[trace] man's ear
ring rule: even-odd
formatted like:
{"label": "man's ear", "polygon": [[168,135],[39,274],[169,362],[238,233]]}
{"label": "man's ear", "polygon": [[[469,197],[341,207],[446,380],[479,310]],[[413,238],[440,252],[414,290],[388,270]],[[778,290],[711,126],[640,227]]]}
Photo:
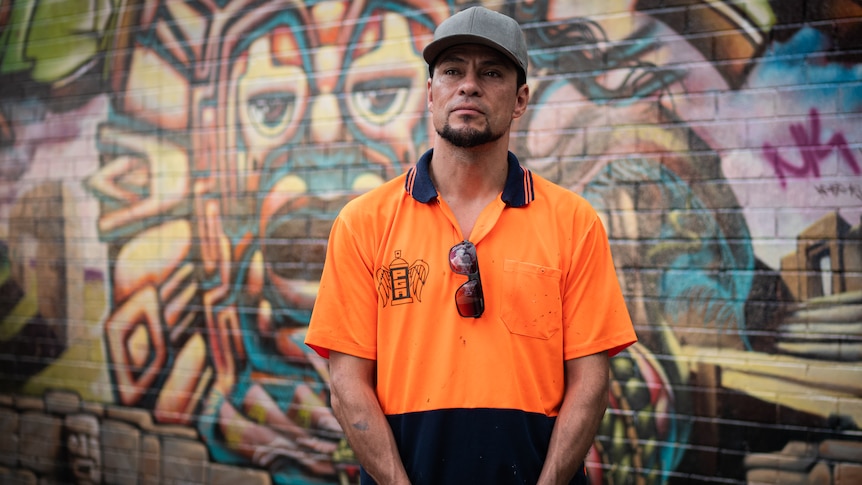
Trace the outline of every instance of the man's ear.
{"label": "man's ear", "polygon": [[429,77],[427,81],[426,90],[426,99],[427,109],[431,112],[433,105],[433,97],[431,87],[434,78]]}
{"label": "man's ear", "polygon": [[513,119],[521,117],[526,111],[529,100],[530,94],[529,89],[529,85],[526,83],[519,87],[516,96],[516,101],[513,112]]}

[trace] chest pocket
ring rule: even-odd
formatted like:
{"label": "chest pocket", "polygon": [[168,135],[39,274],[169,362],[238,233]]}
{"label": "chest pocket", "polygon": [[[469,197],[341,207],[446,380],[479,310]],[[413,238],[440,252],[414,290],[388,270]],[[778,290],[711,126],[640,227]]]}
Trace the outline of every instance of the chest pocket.
{"label": "chest pocket", "polygon": [[561,329],[562,306],[560,288],[560,279],[562,271],[554,268],[510,260],[505,260],[504,265],[504,277],[501,283],[503,288],[501,306],[501,317],[510,332],[514,334],[543,339],[548,339]]}

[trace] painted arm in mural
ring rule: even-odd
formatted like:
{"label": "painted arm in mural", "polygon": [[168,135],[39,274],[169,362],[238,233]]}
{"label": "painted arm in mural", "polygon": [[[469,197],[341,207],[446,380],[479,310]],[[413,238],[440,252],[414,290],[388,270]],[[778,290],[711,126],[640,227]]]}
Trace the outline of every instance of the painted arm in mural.
{"label": "painted arm in mural", "polygon": [[331,398],[332,407],[359,461],[367,472],[378,483],[397,485],[409,484],[392,432],[379,404],[374,387],[376,362],[332,351],[330,354]]}
{"label": "painted arm in mural", "polygon": [[608,404],[608,391],[609,359],[606,351],[595,354],[566,361],[566,387],[562,405],[553,430],[545,463],[537,485],[563,484],[569,483],[584,459],[590,448]]}

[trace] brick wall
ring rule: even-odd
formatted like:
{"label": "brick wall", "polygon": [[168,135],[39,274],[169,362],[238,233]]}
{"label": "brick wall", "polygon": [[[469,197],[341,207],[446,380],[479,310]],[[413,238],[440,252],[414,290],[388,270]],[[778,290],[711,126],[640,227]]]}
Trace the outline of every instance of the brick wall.
{"label": "brick wall", "polygon": [[[466,2],[194,2],[146,0],[91,3],[34,0],[0,4],[0,436],[0,483],[350,483],[356,480],[356,460],[335,428],[329,408],[326,363],[302,345],[333,217],[347,200],[408,169],[431,144],[425,101],[426,68],[420,53],[436,25]],[[595,483],[855,483],[862,480],[862,47],[862,8],[855,0],[801,1],[644,0],[561,2],[484,2],[520,20],[530,45],[530,108],[514,126],[511,150],[534,172],[582,194],[599,210],[612,241],[615,263],[641,342],[613,360],[610,405],[587,465]]]}

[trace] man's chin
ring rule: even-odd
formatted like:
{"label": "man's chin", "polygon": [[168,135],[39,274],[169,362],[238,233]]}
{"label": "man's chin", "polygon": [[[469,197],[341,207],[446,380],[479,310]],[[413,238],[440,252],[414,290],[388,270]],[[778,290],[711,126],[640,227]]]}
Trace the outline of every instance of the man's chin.
{"label": "man's chin", "polygon": [[475,148],[498,140],[503,135],[495,135],[488,130],[479,130],[475,128],[468,127],[456,129],[448,125],[441,130],[436,131],[440,137],[453,145],[462,148]]}

